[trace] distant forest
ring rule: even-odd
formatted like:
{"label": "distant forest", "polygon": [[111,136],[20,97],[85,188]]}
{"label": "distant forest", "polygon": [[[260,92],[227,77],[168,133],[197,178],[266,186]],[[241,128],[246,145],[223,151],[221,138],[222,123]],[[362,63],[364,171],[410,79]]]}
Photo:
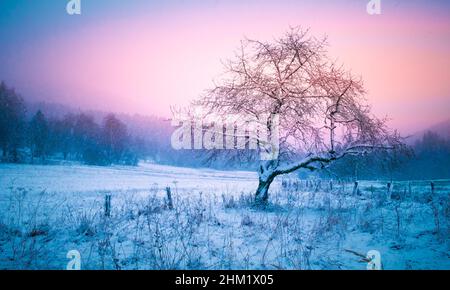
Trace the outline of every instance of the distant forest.
{"label": "distant forest", "polygon": [[435,132],[427,131],[423,136],[416,141],[405,150],[398,152],[374,152],[362,157],[349,156],[336,162],[333,166],[321,172],[321,176],[337,176],[340,178],[345,177],[357,180],[371,180],[376,179],[399,180],[417,180],[446,179],[450,178],[450,139],[442,137]]}
{"label": "distant forest", "polygon": [[[214,160],[207,160],[204,153],[193,150],[173,150],[170,144],[171,134],[175,128],[170,125],[170,121],[162,118],[88,111],[81,111],[58,105],[28,103],[13,89],[2,82],[0,86],[0,145],[1,163],[57,164],[75,162],[91,165],[107,166],[112,164],[136,166],[140,160],[176,166],[202,167],[206,166],[219,169],[254,169],[257,165],[257,160],[243,162],[235,160],[227,160],[225,156]],[[315,175],[330,178],[373,179],[431,179],[450,178],[450,138],[427,131],[403,152],[377,152],[361,157],[347,157],[335,163],[332,167],[326,168]],[[303,177],[310,176],[310,172],[302,171],[298,174]]]}
{"label": "distant forest", "polygon": [[170,145],[170,137],[173,129],[170,125],[170,121],[155,117],[151,117],[120,115],[110,113],[81,111],[59,105],[40,103],[26,103],[22,97],[3,82],[0,85],[0,150],[2,162],[15,163],[50,164],[69,162],[80,162],[85,164],[105,166],[112,165],[137,165],[139,160],[147,160],[158,163],[194,166],[197,162],[187,154],[173,150]]}

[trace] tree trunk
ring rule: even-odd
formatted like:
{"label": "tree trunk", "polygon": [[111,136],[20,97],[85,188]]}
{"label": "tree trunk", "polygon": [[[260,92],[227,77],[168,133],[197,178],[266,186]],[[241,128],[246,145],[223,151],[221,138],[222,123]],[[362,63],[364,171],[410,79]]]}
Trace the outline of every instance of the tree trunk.
{"label": "tree trunk", "polygon": [[259,183],[255,196],[255,201],[257,205],[264,205],[268,203],[268,192],[269,188],[275,177],[276,176],[270,176],[267,178],[262,178],[260,175],[259,179]]}

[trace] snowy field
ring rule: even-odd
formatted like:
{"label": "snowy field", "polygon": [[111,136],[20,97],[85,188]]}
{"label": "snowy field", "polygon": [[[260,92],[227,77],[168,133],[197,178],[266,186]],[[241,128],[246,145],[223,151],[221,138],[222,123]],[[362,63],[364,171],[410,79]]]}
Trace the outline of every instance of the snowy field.
{"label": "snowy field", "polygon": [[151,164],[142,164],[137,167],[120,166],[104,167],[77,165],[58,165],[54,166],[42,165],[32,165],[0,164],[0,187],[2,191],[11,187],[27,187],[34,190],[44,190],[48,192],[80,192],[115,191],[126,190],[130,191],[145,190],[156,185],[161,187],[177,185],[185,190],[213,190],[221,188],[235,192],[240,190],[253,189],[257,187],[257,175],[253,172],[231,172],[206,169],[193,169]]}
{"label": "snowy field", "polygon": [[[383,269],[450,269],[449,210],[450,181],[437,181],[432,195],[429,182],[394,182],[391,192],[387,192],[385,181],[362,181],[355,192],[353,184],[336,182],[331,187],[328,181],[300,181],[293,178],[275,181],[271,188],[270,205],[264,209],[252,207],[252,196],[257,185],[256,173],[193,169],[147,164],[136,167],[96,167],[76,165],[46,166],[0,164],[0,269],[65,269],[69,260],[66,256],[69,250],[78,250],[81,255],[82,269],[366,269],[367,263],[363,258],[370,249],[380,251]],[[111,195],[111,214],[105,217],[105,195]],[[171,188],[172,205],[167,198],[166,186]]]}

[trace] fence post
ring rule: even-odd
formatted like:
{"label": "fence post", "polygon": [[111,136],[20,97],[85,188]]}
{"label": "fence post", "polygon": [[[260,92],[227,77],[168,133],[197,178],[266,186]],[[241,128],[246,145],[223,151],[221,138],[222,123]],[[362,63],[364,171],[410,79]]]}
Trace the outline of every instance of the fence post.
{"label": "fence post", "polygon": [[434,195],[435,191],[435,186],[434,182],[430,182],[431,188],[431,194]]}
{"label": "fence post", "polygon": [[354,184],[353,193],[352,193],[354,196],[357,195],[358,189],[358,181],[355,181]]}
{"label": "fence post", "polygon": [[173,204],[172,200],[171,191],[170,187],[166,187],[166,191],[168,204],[167,205],[170,210],[174,209],[173,208]]}
{"label": "fence post", "polygon": [[106,217],[110,217],[111,215],[111,195],[106,195],[105,197],[104,212]]}
{"label": "fence post", "polygon": [[387,185],[387,196],[389,200],[391,197],[392,186],[391,182],[388,182]]}

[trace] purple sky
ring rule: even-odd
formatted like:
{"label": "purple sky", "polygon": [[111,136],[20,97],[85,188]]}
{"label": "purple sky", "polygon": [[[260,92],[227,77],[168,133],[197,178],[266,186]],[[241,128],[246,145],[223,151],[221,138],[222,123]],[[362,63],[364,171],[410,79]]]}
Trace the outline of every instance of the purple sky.
{"label": "purple sky", "polygon": [[171,105],[184,105],[211,86],[213,80],[220,77],[222,60],[232,56],[244,36],[268,41],[282,34],[291,26],[309,27],[315,36],[329,35],[330,55],[354,73],[363,77],[368,93],[367,97],[377,115],[390,117],[392,126],[406,133],[411,133],[450,118],[450,4],[446,1],[406,1],[382,0],[382,15],[367,15],[364,0],[320,1],[246,1],[164,1],[164,4],[150,1],[90,1],[82,0],[82,16],[70,16],[65,13],[65,4],[69,1],[19,1],[5,0],[0,3],[0,79],[15,87],[25,98],[66,104],[86,109],[97,109],[131,113],[169,115]]}

